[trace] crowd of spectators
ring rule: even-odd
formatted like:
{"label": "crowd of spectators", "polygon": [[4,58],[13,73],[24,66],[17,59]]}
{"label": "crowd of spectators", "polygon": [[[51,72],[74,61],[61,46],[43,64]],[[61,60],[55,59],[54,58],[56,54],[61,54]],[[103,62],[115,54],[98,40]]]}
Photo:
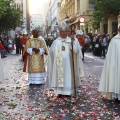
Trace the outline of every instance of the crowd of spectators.
{"label": "crowd of spectators", "polygon": [[7,55],[6,57],[7,53],[11,53],[14,48],[14,40],[10,37],[12,36],[0,36],[0,46],[1,58],[3,58],[7,57]]}
{"label": "crowd of spectators", "polygon": [[[99,34],[94,34],[88,33],[85,37],[84,35],[85,41],[85,46],[84,44],[85,48],[85,51],[92,51],[93,53],[93,55],[98,56],[99,56],[103,59],[105,59],[107,51],[111,38],[109,34],[107,33],[106,35],[105,33],[103,34],[97,33]],[[113,33],[113,37],[112,35],[113,38],[116,34],[117,33]]]}
{"label": "crowd of spectators", "polygon": [[[84,46],[84,51],[87,52],[93,52],[93,55],[98,56],[99,56],[104,59],[107,52],[107,49],[111,39],[110,35],[108,33],[106,34],[99,34],[101,33],[96,34],[88,33],[88,34],[83,36],[84,38],[85,43]],[[12,39],[11,36],[0,36],[0,46],[1,58],[3,58],[7,57],[7,53],[11,53],[14,49],[14,43],[16,47],[16,54],[21,54],[22,52],[22,48],[21,46],[24,46],[24,44],[22,45],[22,42],[20,41],[26,42],[29,39],[27,35],[25,35],[21,36],[16,34],[15,39]],[[45,40],[47,46],[50,47],[52,43],[55,39],[53,36],[49,36],[51,37],[46,37]],[[114,32],[112,37],[113,37],[117,34],[115,33]],[[27,39],[27,40],[23,40],[26,39]]]}

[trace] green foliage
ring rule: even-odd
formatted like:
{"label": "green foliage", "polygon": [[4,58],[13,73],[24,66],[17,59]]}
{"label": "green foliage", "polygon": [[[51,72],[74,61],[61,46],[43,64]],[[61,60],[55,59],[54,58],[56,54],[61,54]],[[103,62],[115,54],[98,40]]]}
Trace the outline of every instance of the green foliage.
{"label": "green foliage", "polygon": [[109,18],[107,17],[114,16],[118,16],[120,11],[120,6],[119,8],[120,4],[120,0],[96,0],[95,5],[94,3],[95,9],[95,10],[93,14],[93,15],[99,22],[102,18],[107,19]]}
{"label": "green foliage", "polygon": [[14,3],[13,0],[0,0],[0,31],[14,29],[18,26],[19,26],[21,22],[22,14],[21,10],[18,8],[16,10],[16,8],[13,3]]}
{"label": "green foliage", "polygon": [[120,0],[90,0],[90,3],[94,4],[94,6],[95,12],[94,10],[93,15],[95,19],[92,21],[93,23],[96,27],[97,28],[99,28],[99,22],[103,19],[107,20],[110,16],[115,16],[116,18],[119,14],[120,10]]}

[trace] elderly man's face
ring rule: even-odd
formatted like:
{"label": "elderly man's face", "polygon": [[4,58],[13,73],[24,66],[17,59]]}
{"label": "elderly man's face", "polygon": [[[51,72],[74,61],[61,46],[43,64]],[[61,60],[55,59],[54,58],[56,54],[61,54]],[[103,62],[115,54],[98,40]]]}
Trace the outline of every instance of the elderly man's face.
{"label": "elderly man's face", "polygon": [[66,38],[68,34],[68,31],[66,30],[61,30],[60,33],[61,38]]}

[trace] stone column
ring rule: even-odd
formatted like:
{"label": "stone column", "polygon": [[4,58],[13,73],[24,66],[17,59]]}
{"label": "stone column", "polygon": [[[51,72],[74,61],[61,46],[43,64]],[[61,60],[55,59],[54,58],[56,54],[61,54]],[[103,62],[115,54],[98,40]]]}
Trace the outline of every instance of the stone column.
{"label": "stone column", "polygon": [[77,30],[81,29],[79,28],[79,24],[76,24],[76,30]]}
{"label": "stone column", "polygon": [[103,34],[104,32],[104,27],[103,26],[105,22],[106,21],[102,20],[100,22],[100,34]]}
{"label": "stone column", "polygon": [[86,0],[86,8],[89,9],[89,0]]}
{"label": "stone column", "polygon": [[84,25],[80,25],[80,30],[84,31],[82,30],[84,30]]}
{"label": "stone column", "polygon": [[86,35],[86,30],[85,26],[83,27],[84,31],[84,35]]}
{"label": "stone column", "polygon": [[91,24],[88,24],[88,33],[92,32],[91,31]]}
{"label": "stone column", "polygon": [[108,20],[108,32],[110,35],[111,38],[112,36],[112,19],[110,17]]}
{"label": "stone column", "polygon": [[118,17],[118,24],[120,24],[120,14]]}
{"label": "stone column", "polygon": [[93,23],[92,26],[92,33],[95,33],[95,29]]}
{"label": "stone column", "polygon": [[77,13],[77,0],[75,0],[75,13]]}

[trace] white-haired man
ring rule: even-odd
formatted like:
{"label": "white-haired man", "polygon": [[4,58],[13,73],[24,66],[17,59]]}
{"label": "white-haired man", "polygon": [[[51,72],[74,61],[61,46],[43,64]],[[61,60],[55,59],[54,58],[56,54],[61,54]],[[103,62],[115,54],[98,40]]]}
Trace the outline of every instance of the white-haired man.
{"label": "white-haired man", "polygon": [[99,90],[103,96],[104,97],[110,100],[116,99],[115,100],[115,101],[120,103],[120,23],[118,26],[118,34],[112,38],[108,48],[108,50],[105,61],[102,73],[100,82],[99,87],[98,91]]}
{"label": "white-haired man", "polygon": [[[49,88],[54,88],[54,93],[60,96],[63,95],[67,95],[71,96],[74,92],[74,78],[73,65],[73,61],[72,52],[73,50],[74,58],[74,65],[75,77],[75,81],[76,85],[80,85],[81,81],[80,79],[84,76],[83,67],[82,59],[82,55],[79,43],[74,39],[71,39],[67,37],[68,33],[68,29],[69,29],[68,25],[66,22],[62,21],[59,26],[58,28],[60,32],[60,37],[55,40],[54,41],[50,48],[49,52],[48,63],[48,71],[47,69],[48,74],[48,78],[46,82],[46,87]],[[72,50],[72,45],[73,45],[73,49]],[[73,44],[71,44],[72,42]]]}

